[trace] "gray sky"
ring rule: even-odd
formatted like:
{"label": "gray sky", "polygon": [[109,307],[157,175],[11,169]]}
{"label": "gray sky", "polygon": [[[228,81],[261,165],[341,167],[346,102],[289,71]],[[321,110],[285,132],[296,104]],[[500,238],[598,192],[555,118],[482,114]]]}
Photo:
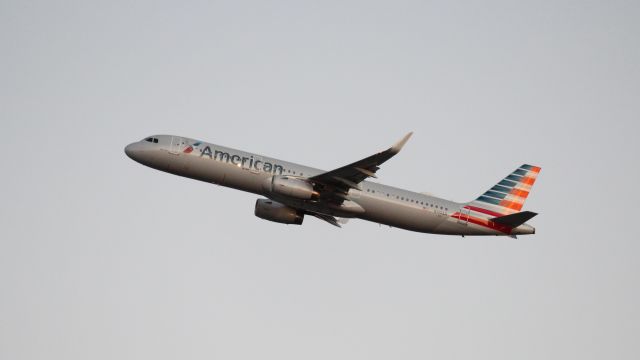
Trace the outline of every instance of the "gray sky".
{"label": "gray sky", "polygon": [[[429,2],[423,1],[220,2],[112,1],[99,3],[70,1],[0,1],[0,124],[2,160],[0,224],[0,359],[428,359],[637,359],[640,355],[640,276],[638,230],[638,115],[640,111],[640,4],[632,1]],[[379,181],[460,201],[471,200],[523,162],[544,168],[524,208],[541,213],[532,222],[539,234],[518,239],[451,237],[413,233],[355,220],[340,230],[310,217],[302,227],[278,225],[252,216],[256,196],[169,175],[138,165],[124,156],[123,146],[153,133],[179,134],[330,170],[386,148],[410,130],[416,133],[401,153],[379,171]]]}

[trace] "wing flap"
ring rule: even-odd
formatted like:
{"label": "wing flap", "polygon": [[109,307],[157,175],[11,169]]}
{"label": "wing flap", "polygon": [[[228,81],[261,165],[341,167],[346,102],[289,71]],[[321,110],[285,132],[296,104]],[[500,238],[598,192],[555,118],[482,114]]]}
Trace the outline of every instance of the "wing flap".
{"label": "wing flap", "polygon": [[337,227],[341,228],[341,225],[339,220],[334,217],[333,216],[319,213],[311,212],[307,211],[308,214],[313,216],[326,222]]}

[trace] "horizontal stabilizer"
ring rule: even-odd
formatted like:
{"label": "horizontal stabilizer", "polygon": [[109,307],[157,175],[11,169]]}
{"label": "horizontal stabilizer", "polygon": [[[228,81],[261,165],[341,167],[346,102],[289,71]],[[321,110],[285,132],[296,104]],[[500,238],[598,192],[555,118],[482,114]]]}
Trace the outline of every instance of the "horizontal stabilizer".
{"label": "horizontal stabilizer", "polygon": [[490,219],[494,223],[507,226],[511,228],[515,228],[523,224],[538,214],[530,211],[522,211],[524,212],[513,213],[513,214],[497,217]]}

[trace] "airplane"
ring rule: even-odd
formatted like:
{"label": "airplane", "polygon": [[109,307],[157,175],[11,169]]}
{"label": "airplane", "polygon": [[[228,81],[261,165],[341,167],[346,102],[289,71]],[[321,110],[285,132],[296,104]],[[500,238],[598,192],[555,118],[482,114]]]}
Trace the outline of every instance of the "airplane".
{"label": "airplane", "polygon": [[525,223],[538,214],[533,212],[521,210],[541,169],[540,167],[524,164],[474,200],[464,203],[453,202],[424,193],[414,192],[365,180],[369,178],[378,178],[376,174],[382,164],[400,152],[411,136],[410,132],[390,148],[345,166],[329,171],[325,171],[269,157],[179,136],[167,135],[152,135],[125,147],[126,155],[137,162],[160,171],[257,194],[264,197],[256,200],[254,211],[256,217],[279,223],[302,225],[305,215],[313,216],[339,227],[353,217],[407,230],[425,233],[462,236],[479,235],[509,236],[514,238],[518,235],[535,234],[535,228]]}

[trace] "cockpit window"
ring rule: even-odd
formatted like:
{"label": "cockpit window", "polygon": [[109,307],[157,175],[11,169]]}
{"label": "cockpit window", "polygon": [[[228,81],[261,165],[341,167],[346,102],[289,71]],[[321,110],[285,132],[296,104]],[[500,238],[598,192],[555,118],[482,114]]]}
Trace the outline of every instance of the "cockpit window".
{"label": "cockpit window", "polygon": [[153,139],[151,138],[146,138],[145,141],[149,142],[153,142]]}
{"label": "cockpit window", "polygon": [[157,143],[159,142],[158,138],[154,138],[150,137],[151,138],[146,138],[145,140],[146,142]]}
{"label": "cockpit window", "polygon": [[153,138],[153,142],[156,143],[158,143],[158,139],[157,138]]}

